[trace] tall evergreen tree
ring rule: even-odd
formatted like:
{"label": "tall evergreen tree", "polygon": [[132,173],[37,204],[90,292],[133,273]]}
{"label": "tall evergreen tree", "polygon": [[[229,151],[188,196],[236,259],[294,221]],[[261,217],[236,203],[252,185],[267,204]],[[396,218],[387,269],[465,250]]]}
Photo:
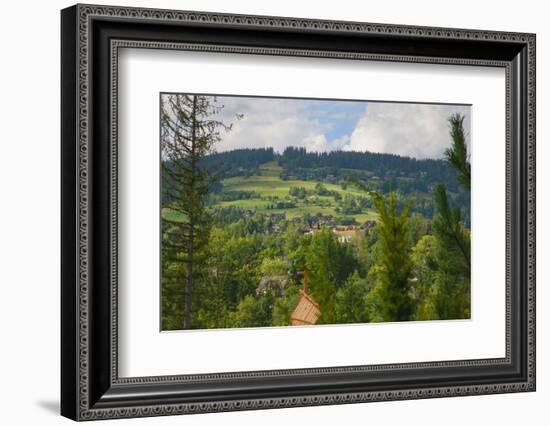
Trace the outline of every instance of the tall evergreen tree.
{"label": "tall evergreen tree", "polygon": [[450,126],[450,134],[452,141],[452,146],[444,151],[445,158],[448,163],[458,171],[458,182],[468,190],[470,190],[471,180],[471,167],[467,151],[465,131],[464,130],[463,124],[465,116],[457,113],[450,116],[448,121]]}
{"label": "tall evergreen tree", "polygon": [[[213,152],[214,145],[220,140],[220,130],[230,130],[229,126],[215,118],[222,107],[218,106],[215,97],[197,95],[172,94],[161,96],[161,144],[163,201],[183,219],[175,221],[164,218],[162,227],[165,234],[163,242],[163,251],[175,261],[184,264],[184,288],[183,329],[192,328],[193,290],[194,282],[200,271],[197,266],[202,248],[207,242],[209,224],[205,203],[212,177],[205,168],[199,167],[199,161],[207,155]],[[184,252],[184,257],[177,254]]]}
{"label": "tall evergreen tree", "polygon": [[433,221],[434,232],[439,241],[439,245],[447,251],[448,257],[453,260],[454,266],[450,269],[456,273],[462,271],[469,276],[470,270],[470,238],[469,233],[462,223],[460,209],[450,207],[445,187],[439,184],[434,190],[434,196],[437,209],[437,213]]}
{"label": "tall evergreen tree", "polygon": [[351,246],[347,244],[340,243],[337,238],[331,230],[325,227],[319,232],[315,234],[312,238],[306,254],[306,270],[308,271],[310,284],[310,293],[320,306],[321,314],[318,324],[329,324],[334,323],[335,308],[335,300],[334,296],[338,289],[343,286],[351,273],[357,268],[357,264],[353,254]]}
{"label": "tall evergreen tree", "polygon": [[[434,190],[434,196],[436,207],[436,214],[433,221],[433,227],[437,245],[436,256],[437,269],[436,280],[429,297],[428,303],[432,308],[434,317],[443,319],[466,318],[470,316],[471,251],[470,246],[470,234],[462,222],[460,209],[451,207],[449,201],[445,185],[437,185]],[[453,144],[445,152],[446,161],[458,172],[458,182],[469,191],[471,186],[471,166],[468,159],[465,132],[463,127],[464,115],[456,114],[449,117],[450,135]]]}
{"label": "tall evergreen tree", "polygon": [[391,192],[387,201],[382,195],[373,193],[374,203],[379,215],[377,227],[379,238],[379,259],[375,266],[377,278],[375,286],[367,297],[367,304],[370,314],[371,321],[379,322],[396,321],[406,321],[411,319],[414,311],[413,300],[411,294],[410,278],[412,267],[409,250],[409,211],[407,206],[399,214],[397,210],[396,194]]}
{"label": "tall evergreen tree", "polygon": [[436,240],[436,259],[437,269],[435,282],[430,299],[433,310],[433,317],[443,319],[455,319],[468,318],[470,314],[470,234],[461,221],[460,208],[453,209],[449,207],[445,186],[439,185],[434,192],[437,210],[437,214],[433,222],[433,227]]}

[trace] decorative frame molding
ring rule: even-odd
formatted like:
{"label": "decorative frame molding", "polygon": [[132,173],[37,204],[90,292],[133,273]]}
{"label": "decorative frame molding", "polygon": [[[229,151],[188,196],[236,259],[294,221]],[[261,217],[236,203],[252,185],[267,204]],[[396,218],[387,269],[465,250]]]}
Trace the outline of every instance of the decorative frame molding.
{"label": "decorative frame molding", "polygon": [[[62,11],[62,317],[62,415],[80,420],[315,405],[528,391],[535,391],[535,38],[533,34],[301,19],[83,5],[77,5]],[[506,358],[441,362],[212,374],[204,375],[119,378],[117,364],[117,91],[118,49],[124,47],[207,51],[280,56],[307,56],[342,59],[492,66],[506,68],[506,245]],[[464,377],[491,366],[502,371],[502,377],[478,378],[465,385],[454,384],[446,375],[459,370]],[[399,375],[408,371],[426,371],[433,376],[433,386],[416,386]],[[300,35],[313,33],[334,41],[334,49],[300,45]],[[238,44],[213,43],[203,31],[214,27],[233,35]],[[298,376],[319,382],[309,390],[295,390],[288,381],[284,390],[277,379],[290,380]],[[247,31],[269,34],[272,46],[255,46],[247,44]],[[347,40],[373,41],[364,52],[348,48],[335,36],[343,36]],[[251,383],[235,394],[223,393],[223,384],[236,379]],[[349,385],[329,392],[331,377],[349,378]],[[393,382],[377,388],[376,379],[381,373],[392,376]],[[418,46],[416,55],[399,53],[399,46]],[[438,45],[452,46],[450,57],[442,55]],[[258,388],[270,388],[269,396],[255,397]],[[170,28],[188,29],[189,33],[176,37]],[[159,35],[157,41],[140,38],[143,33]],[[138,30],[127,30],[128,23],[140,24]],[[168,397],[176,388],[183,390],[180,396]],[[196,396],[189,392],[189,386],[197,389]],[[389,42],[400,45],[389,51]]]}

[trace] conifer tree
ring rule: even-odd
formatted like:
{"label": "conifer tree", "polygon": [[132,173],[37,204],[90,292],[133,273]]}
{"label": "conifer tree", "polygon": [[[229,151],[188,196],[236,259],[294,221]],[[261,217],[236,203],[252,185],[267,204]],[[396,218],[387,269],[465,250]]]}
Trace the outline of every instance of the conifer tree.
{"label": "conifer tree", "polygon": [[460,209],[456,208],[452,209],[449,205],[446,189],[443,185],[437,185],[434,191],[437,213],[433,221],[434,232],[438,239],[440,248],[445,249],[448,260],[447,262],[449,271],[455,273],[463,273],[469,276],[470,270],[470,238],[469,233],[462,223]]}
{"label": "conifer tree", "polygon": [[413,300],[411,294],[410,278],[412,267],[409,250],[409,210],[406,206],[399,214],[397,210],[396,193],[391,192],[387,201],[382,195],[373,193],[374,203],[379,215],[377,228],[379,236],[379,259],[375,266],[377,278],[375,286],[367,297],[367,305],[370,312],[371,321],[381,322],[394,321],[406,321],[411,319],[414,311]]}
{"label": "conifer tree", "polygon": [[444,151],[445,158],[448,163],[458,171],[458,181],[468,190],[470,190],[471,180],[471,166],[469,161],[465,139],[465,134],[463,124],[465,116],[457,113],[450,116],[448,121],[450,126],[450,134],[452,141],[452,146]]}
{"label": "conifer tree", "polygon": [[[471,253],[470,244],[470,234],[462,222],[460,209],[450,207],[447,191],[444,185],[437,185],[434,190],[434,198],[436,206],[436,214],[433,221],[434,234],[437,242],[436,259],[437,267],[436,280],[428,301],[432,308],[434,317],[442,319],[468,318],[470,314]],[[445,151],[446,161],[457,170],[459,183],[469,191],[471,186],[471,166],[469,162],[463,125],[464,116],[456,114],[449,117],[450,131],[452,146]]]}
{"label": "conifer tree", "polygon": [[334,323],[334,313],[335,300],[334,296],[338,289],[344,285],[348,277],[357,267],[350,245],[339,242],[333,232],[329,229],[325,227],[319,232],[315,234],[312,238],[306,254],[306,270],[308,271],[310,283],[310,291],[313,297],[319,305],[321,310],[321,315],[318,323],[323,324],[329,324]]}
{"label": "conifer tree", "polygon": [[163,255],[175,262],[183,265],[183,268],[174,268],[175,276],[165,278],[180,281],[182,269],[184,285],[180,286],[181,282],[177,282],[177,287],[183,287],[184,301],[183,310],[180,305],[178,311],[183,311],[182,328],[187,329],[192,327],[193,292],[194,282],[200,271],[198,267],[201,250],[207,242],[209,222],[206,212],[206,198],[213,178],[205,168],[200,168],[199,161],[207,155],[213,152],[214,146],[220,139],[220,130],[228,130],[232,128],[216,118],[222,107],[218,105],[215,97],[209,96],[178,94],[168,94],[161,97],[161,142],[163,203],[178,215],[178,220],[163,219]]}

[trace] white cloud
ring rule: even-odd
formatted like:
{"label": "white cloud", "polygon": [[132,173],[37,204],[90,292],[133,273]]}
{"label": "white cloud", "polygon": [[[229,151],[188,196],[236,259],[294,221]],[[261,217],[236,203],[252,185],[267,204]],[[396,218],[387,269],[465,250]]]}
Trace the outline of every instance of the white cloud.
{"label": "white cloud", "polygon": [[466,116],[464,124],[467,135],[467,143],[469,143],[470,121],[470,106],[465,106],[370,102],[365,113],[359,120],[356,127],[352,133],[349,143],[344,146],[343,150],[366,151],[384,153],[389,153],[418,158],[440,158],[445,150],[450,144],[449,130],[447,118],[454,113],[460,113]]}
{"label": "white cloud", "polygon": [[337,150],[342,148],[346,146],[350,143],[351,139],[350,135],[345,134],[340,137],[333,140],[331,144],[332,148]]}
{"label": "white cloud", "polygon": [[[281,152],[288,146],[306,147],[310,151],[322,152],[341,149],[346,150],[378,152],[409,156],[417,158],[441,158],[444,151],[450,144],[448,118],[453,113],[460,113],[466,116],[464,124],[467,132],[467,143],[469,143],[470,113],[470,106],[399,103],[369,102],[363,113],[356,113],[359,117],[354,129],[334,139],[327,138],[331,129],[338,125],[340,118],[337,113],[331,113],[331,118],[327,120],[328,112],[318,108],[312,111],[311,105],[306,102],[288,99],[233,97],[218,97],[218,104],[225,105],[220,114],[221,120],[228,124],[233,123],[232,131],[221,134],[222,140],[215,146],[218,152],[241,148],[273,147],[276,152]],[[241,120],[236,119],[236,114],[244,114]]]}
{"label": "white cloud", "polygon": [[[233,122],[233,129],[227,133],[222,133],[222,140],[215,146],[218,152],[241,148],[273,147],[275,151],[282,152],[287,146],[301,146],[306,147],[311,151],[326,151],[331,149],[325,135],[328,126],[321,124],[318,120],[308,117],[302,103],[292,100],[258,98],[254,99],[233,97],[234,98],[219,98],[219,103],[225,105],[220,116],[225,123]],[[243,114],[243,118],[239,120],[234,119],[236,114]]]}

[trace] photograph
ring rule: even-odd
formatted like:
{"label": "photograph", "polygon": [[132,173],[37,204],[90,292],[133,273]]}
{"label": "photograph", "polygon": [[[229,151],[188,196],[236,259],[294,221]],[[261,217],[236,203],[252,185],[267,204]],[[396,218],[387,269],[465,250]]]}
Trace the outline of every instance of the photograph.
{"label": "photograph", "polygon": [[471,143],[472,105],[340,99],[316,99],[162,92],[159,97],[160,225],[161,292],[160,331],[379,323],[414,321],[470,320],[471,316]]}

